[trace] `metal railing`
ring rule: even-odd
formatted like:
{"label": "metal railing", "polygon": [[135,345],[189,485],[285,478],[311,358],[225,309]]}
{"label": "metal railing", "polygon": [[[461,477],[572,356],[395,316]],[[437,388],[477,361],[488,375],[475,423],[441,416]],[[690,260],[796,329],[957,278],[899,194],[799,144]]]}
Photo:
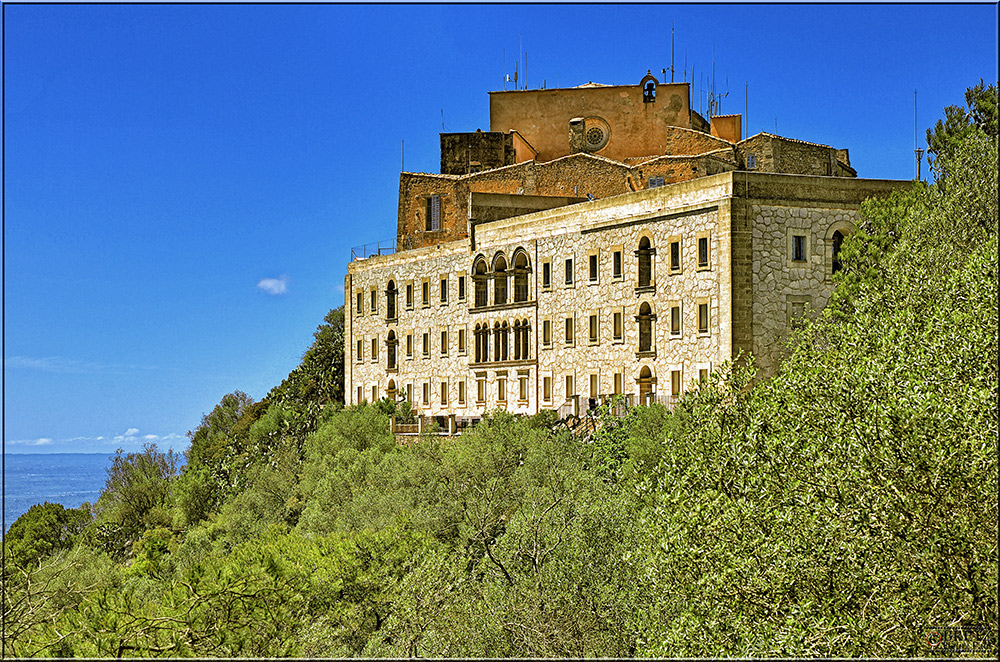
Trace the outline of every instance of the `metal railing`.
{"label": "metal railing", "polygon": [[395,238],[390,240],[378,241],[351,248],[351,261],[366,259],[377,256],[394,254],[397,251]]}

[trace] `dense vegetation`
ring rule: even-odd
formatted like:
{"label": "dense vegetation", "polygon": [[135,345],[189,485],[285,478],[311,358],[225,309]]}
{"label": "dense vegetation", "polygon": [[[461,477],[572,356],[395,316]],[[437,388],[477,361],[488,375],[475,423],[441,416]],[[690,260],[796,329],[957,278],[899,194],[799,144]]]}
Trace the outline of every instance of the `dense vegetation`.
{"label": "dense vegetation", "polygon": [[35,507],[11,526],[4,545],[4,652],[10,655],[93,656],[925,656],[928,628],[948,625],[997,627],[997,148],[995,114],[992,132],[969,120],[952,143],[936,152],[936,182],[864,204],[859,231],[846,241],[833,303],[796,333],[779,375],[756,381],[751,360],[727,367],[687,394],[675,410],[635,407],[623,418],[601,411],[602,425],[586,443],[543,415],[519,420],[498,412],[456,440],[427,436],[401,446],[389,431],[388,402],[342,408],[343,311],[331,311],[296,371],[257,404],[240,391],[225,397],[192,433],[186,466],[177,474],[180,458],[153,448],[116,456],[104,494],[94,506],[71,511],[52,504]]}

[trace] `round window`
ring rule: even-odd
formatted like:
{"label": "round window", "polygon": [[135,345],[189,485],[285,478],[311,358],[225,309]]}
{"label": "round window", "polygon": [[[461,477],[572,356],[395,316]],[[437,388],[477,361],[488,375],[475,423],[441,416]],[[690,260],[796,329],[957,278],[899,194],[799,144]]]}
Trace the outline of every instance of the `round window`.
{"label": "round window", "polygon": [[584,148],[590,152],[596,152],[601,150],[608,144],[610,137],[610,128],[607,122],[603,118],[597,117],[587,117],[585,121],[583,134]]}
{"label": "round window", "polygon": [[599,127],[592,127],[587,132],[587,140],[590,145],[594,146],[598,146],[604,142],[604,131]]}

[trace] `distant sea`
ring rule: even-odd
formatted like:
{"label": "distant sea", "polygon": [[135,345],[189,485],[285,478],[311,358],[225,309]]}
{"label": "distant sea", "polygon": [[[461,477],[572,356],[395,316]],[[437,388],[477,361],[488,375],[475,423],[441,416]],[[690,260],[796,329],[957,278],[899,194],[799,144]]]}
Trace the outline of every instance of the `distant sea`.
{"label": "distant sea", "polygon": [[3,493],[4,523],[4,532],[23,514],[36,504],[47,502],[62,504],[65,508],[76,508],[86,502],[94,503],[102,493],[107,477],[106,469],[111,465],[113,453],[55,453],[51,454],[5,454]]}

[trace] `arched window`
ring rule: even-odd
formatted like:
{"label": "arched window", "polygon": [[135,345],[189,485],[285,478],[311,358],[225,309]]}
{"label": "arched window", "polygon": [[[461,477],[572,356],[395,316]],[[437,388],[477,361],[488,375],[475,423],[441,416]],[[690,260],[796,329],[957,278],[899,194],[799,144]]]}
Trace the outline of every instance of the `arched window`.
{"label": "arched window", "polygon": [[648,287],[652,285],[652,257],[656,250],[652,248],[648,237],[642,237],[639,243],[639,247],[635,254],[638,258],[638,276],[637,287]]}
{"label": "arched window", "polygon": [[500,341],[501,345],[500,352],[501,358],[498,360],[504,361],[508,360],[509,325],[507,321],[503,321],[501,325],[500,334]]}
{"label": "arched window", "polygon": [[844,238],[844,235],[838,230],[833,233],[832,242],[832,273],[838,272],[842,267],[839,257],[839,253],[841,249]]}
{"label": "arched window", "polygon": [[393,280],[389,280],[386,292],[387,303],[386,308],[386,318],[389,320],[396,319],[397,316],[396,311],[397,291],[396,286]]}
{"label": "arched window", "polygon": [[396,369],[396,352],[397,340],[394,331],[390,330],[386,341],[387,351],[387,369],[392,370]]}
{"label": "arched window", "polygon": [[648,366],[644,366],[641,370],[638,378],[639,394],[639,405],[645,405],[651,404],[653,400],[653,385],[655,381]]}
{"label": "arched window", "polygon": [[643,303],[640,307],[639,314],[636,318],[638,325],[638,335],[639,339],[638,352],[651,352],[653,335],[652,328],[653,322],[655,318],[648,303]]}
{"label": "arched window", "polygon": [[486,307],[488,304],[488,285],[487,266],[485,260],[480,257],[475,263],[473,273],[473,278],[475,290],[475,307]]}
{"label": "arched window", "polygon": [[480,363],[489,361],[489,340],[490,330],[488,324],[477,324],[475,330],[475,362]]}
{"label": "arched window", "polygon": [[507,264],[503,255],[499,255],[494,262],[494,305],[501,305],[507,303]]}
{"label": "arched window", "polygon": [[514,360],[520,360],[522,357],[520,351],[520,346],[521,324],[520,320],[515,320],[513,324],[514,340]]}
{"label": "arched window", "polygon": [[528,301],[528,274],[530,270],[528,260],[526,255],[523,251],[519,251],[515,256],[513,265],[514,279],[514,302],[523,302]]}
{"label": "arched window", "polygon": [[525,360],[529,358],[529,331],[528,320],[524,318],[521,322],[519,329],[520,331],[519,336],[516,340],[516,344],[519,348],[519,353],[520,359]]}
{"label": "arched window", "polygon": [[387,397],[392,401],[396,401],[397,391],[396,386],[394,380],[390,379],[388,383],[387,390]]}

